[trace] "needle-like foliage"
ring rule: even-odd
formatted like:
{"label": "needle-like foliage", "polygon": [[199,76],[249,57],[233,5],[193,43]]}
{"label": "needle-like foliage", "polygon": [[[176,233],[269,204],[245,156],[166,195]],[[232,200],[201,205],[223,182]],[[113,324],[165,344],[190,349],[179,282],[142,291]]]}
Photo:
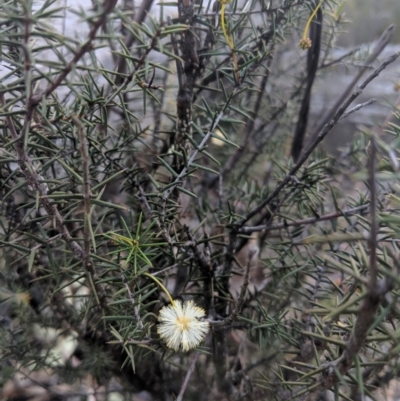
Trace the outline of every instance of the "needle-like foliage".
{"label": "needle-like foliage", "polygon": [[[330,399],[343,400],[380,399],[383,389],[399,376],[398,292],[400,285],[400,205],[399,171],[400,133],[397,101],[387,119],[356,134],[353,142],[334,157],[319,146],[341,119],[368,106],[373,100],[354,106],[363,89],[400,56],[399,52],[377,62],[380,52],[389,43],[394,28],[390,26],[368,55],[354,51],[335,59],[332,49],[343,19],[341,2],[304,0],[212,1],[179,0],[175,3],[132,2],[111,0],[93,1],[90,7],[67,7],[56,0],[7,0],[0,3],[0,192],[0,383],[2,399],[68,400],[85,399],[213,400],[281,400]],[[343,87],[344,98],[323,117],[311,114],[314,84],[323,82],[327,70],[354,60],[364,69],[356,89]],[[65,26],[66,16],[77,22],[77,33]]]}

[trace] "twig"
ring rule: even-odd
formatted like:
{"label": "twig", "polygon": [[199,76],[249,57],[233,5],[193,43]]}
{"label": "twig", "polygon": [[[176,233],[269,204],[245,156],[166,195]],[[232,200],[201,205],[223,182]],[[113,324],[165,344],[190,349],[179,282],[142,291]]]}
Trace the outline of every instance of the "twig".
{"label": "twig", "polygon": [[235,95],[236,90],[235,88],[230,97],[226,103],[222,111],[217,115],[212,124],[210,129],[204,137],[201,142],[198,146],[193,152],[186,165],[182,170],[173,183],[169,186],[167,190],[166,189],[162,198],[165,203],[171,194],[177,185],[178,186],[181,182],[182,178],[187,174],[191,166],[194,162],[197,156],[205,147],[211,136],[214,132],[224,114],[226,108],[230,102],[230,99]]}
{"label": "twig", "polygon": [[197,361],[200,354],[198,353],[200,352],[196,352],[194,355],[189,367],[177,398],[176,397],[176,401],[182,401],[185,392],[191,376],[193,374],[195,367],[195,365]]}
{"label": "twig", "polygon": [[256,249],[250,249],[248,253],[248,257],[245,270],[243,282],[241,286],[241,289],[239,294],[238,299],[233,310],[230,315],[226,318],[220,321],[216,321],[212,322],[213,327],[224,326],[229,325],[234,322],[234,321],[240,312],[243,306],[247,290],[249,283],[249,276],[251,265],[252,259],[258,250]]}
{"label": "twig", "polygon": [[258,205],[249,212],[237,225],[239,228],[243,227],[246,222],[254,216],[272,201],[291,180],[304,163],[319,144],[323,140],[336,124],[341,116],[342,116],[348,107],[362,92],[369,83],[374,79],[389,65],[395,61],[400,56],[400,52],[396,52],[388,58],[364,80],[360,86],[355,89],[351,95],[339,108],[330,120],[323,128],[300,158],[298,162],[291,168],[287,174],[273,192]]}
{"label": "twig", "polygon": [[84,126],[77,116],[72,116],[71,118],[73,122],[77,127],[80,144],[80,149],[82,161],[83,189],[84,217],[84,222],[83,239],[84,245],[82,255],[83,262],[85,269],[89,276],[89,281],[93,288],[93,291],[98,302],[98,304],[102,306],[103,311],[107,311],[107,305],[105,291],[103,287],[96,282],[98,279],[97,273],[94,267],[94,263],[90,256],[91,222],[91,193],[90,184],[89,161],[89,156],[87,142],[87,138]]}
{"label": "twig", "polygon": [[328,63],[324,64],[320,66],[320,70],[331,66],[338,63],[342,61],[348,57],[354,54],[361,49],[360,48],[360,47],[357,48],[352,50],[348,52],[342,56]]}
{"label": "twig", "polygon": [[[51,204],[48,198],[48,188],[46,183],[41,184],[40,181],[44,182],[45,181],[36,171],[30,158],[26,153],[23,144],[14,124],[14,122],[10,116],[7,116],[6,121],[12,137],[15,142],[14,143],[18,159],[18,164],[28,183],[32,189],[38,191],[42,204],[51,219],[54,219],[58,230],[67,244],[73,252],[76,258],[81,259],[83,255],[83,251],[80,245],[75,241],[73,239],[68,230],[64,224],[63,219],[55,205]],[[0,93],[0,102],[3,107],[5,104],[4,95]]]}
{"label": "twig", "polygon": [[[143,0],[140,5],[140,7],[134,18],[134,22],[139,25],[142,24],[151,8],[152,4],[153,4],[153,0]],[[124,79],[123,74],[125,74],[127,58],[122,55],[118,55],[114,69],[118,74],[115,80],[115,85],[120,85]],[[124,41],[124,48],[130,49],[135,41],[135,36],[129,31]]]}
{"label": "twig", "polygon": [[322,117],[318,122],[311,136],[311,142],[313,142],[320,132],[323,127],[331,120],[341,104],[342,104],[349,95],[358,81],[365,72],[389,43],[393,35],[395,28],[396,27],[392,24],[383,32],[381,36],[378,40],[371,53],[365,62],[351,82],[346,88],[344,92],[339,96],[333,105],[329,109]]}
{"label": "twig", "polygon": [[[38,174],[33,164],[31,159],[26,152],[23,141],[23,137],[17,132],[14,122],[11,116],[7,116],[6,119],[8,127],[14,142],[14,146],[17,154],[18,164],[29,186],[34,190],[38,192],[40,201],[47,214],[49,215],[50,220],[54,220],[56,228],[77,259],[81,259],[85,258],[85,252],[82,248],[72,237],[64,222],[62,217],[57,208],[57,206],[51,203],[48,196],[48,188],[43,177]],[[98,277],[93,265],[90,260],[87,266],[89,270],[99,305],[104,312],[108,310],[105,291],[102,286],[96,282]],[[0,93],[0,105],[5,106],[4,95]]]}
{"label": "twig", "polygon": [[134,299],[131,292],[128,284],[126,281],[125,275],[122,272],[121,277],[121,278],[124,284],[130,300],[133,307],[134,313],[136,320],[139,325],[140,329],[143,330],[144,326],[140,315],[139,308]]}
{"label": "twig", "polygon": [[265,89],[267,85],[270,75],[270,67],[273,59],[272,55],[273,51],[272,49],[266,63],[266,72],[262,80],[253,111],[251,113],[249,118],[246,118],[243,139],[240,145],[232,155],[228,158],[223,167],[220,171],[220,176],[213,177],[208,184],[209,187],[213,187],[217,182],[220,177],[226,178],[232,170],[233,166],[237,165],[238,161],[245,155],[248,147],[251,143],[251,137],[254,136],[254,128],[255,122],[259,114],[263,99],[265,98]]}
{"label": "twig", "polygon": [[58,234],[54,236],[45,240],[44,242],[37,245],[31,248],[34,250],[37,250],[41,248],[43,246],[49,244],[54,241],[60,238],[61,236],[61,234]]}
{"label": "twig", "polygon": [[[156,46],[158,44],[159,38],[162,32],[162,27],[160,26],[158,30],[154,34],[149,43],[146,47],[137,63],[135,65],[132,71],[126,76],[122,79],[118,81],[119,85],[116,90],[115,89],[112,93],[108,93],[113,89],[109,85],[106,92],[106,98],[104,106],[110,107],[111,101],[124,90],[135,77],[138,71],[145,63],[149,54]],[[143,90],[143,84],[138,83],[139,87],[140,85]]]}
{"label": "twig", "polygon": [[94,23],[89,33],[88,37],[82,46],[75,52],[75,56],[73,58],[53,82],[47,86],[48,87],[38,94],[31,97],[29,103],[29,108],[33,108],[36,107],[43,97],[47,97],[48,96],[57,89],[71,71],[76,64],[86,53],[92,49],[92,43],[96,37],[97,33],[99,29],[105,22],[108,16],[113,10],[117,4],[117,0],[104,0],[102,6],[101,14],[99,17]]}
{"label": "twig", "polygon": [[84,218],[84,233],[83,231],[84,239],[84,263],[86,264],[90,256],[90,240],[91,208],[91,191],[90,187],[89,164],[89,158],[85,128],[81,122],[78,117],[74,116],[72,118],[73,123],[76,125],[78,131],[78,135],[80,143],[80,148],[82,163],[83,187]]}
{"label": "twig", "polygon": [[287,227],[296,226],[300,226],[333,219],[339,217],[350,216],[359,212],[367,210],[369,207],[369,205],[363,205],[361,206],[343,211],[336,212],[317,217],[312,217],[299,220],[271,225],[250,226],[246,226],[240,229],[238,233],[249,233],[263,231],[267,231],[283,229]]}
{"label": "twig", "polygon": [[370,200],[371,208],[370,206],[371,224],[369,240],[370,263],[369,270],[370,277],[369,286],[369,291],[372,297],[375,293],[376,289],[378,272],[377,263],[377,235],[378,229],[376,211],[377,206],[376,185],[375,171],[376,169],[376,144],[375,139],[373,136],[371,139],[369,153],[369,180]]}
{"label": "twig", "polygon": [[345,119],[347,117],[351,114],[359,110],[364,107],[368,106],[376,102],[378,100],[374,98],[371,99],[363,103],[358,104],[343,114],[339,120]]}
{"label": "twig", "polygon": [[[26,109],[29,110],[29,100],[32,95],[32,60],[29,43],[31,35],[31,2],[22,3],[22,5],[25,9],[25,13],[24,40],[22,47],[23,52],[24,56],[24,73],[26,92]],[[29,131],[27,121],[31,121],[32,115],[27,112],[25,119],[24,128],[21,132],[24,137],[24,142],[27,143],[27,136]]]}
{"label": "twig", "polygon": [[145,193],[142,187],[138,181],[136,181],[135,184],[139,190],[140,195],[139,198],[140,202],[144,205],[144,208],[142,208],[147,219],[151,221],[154,219],[155,222],[160,231],[161,234],[163,238],[168,244],[168,245],[172,247],[175,243],[169,234],[164,224],[161,223],[159,218],[153,213],[153,210],[150,205],[148,201]]}

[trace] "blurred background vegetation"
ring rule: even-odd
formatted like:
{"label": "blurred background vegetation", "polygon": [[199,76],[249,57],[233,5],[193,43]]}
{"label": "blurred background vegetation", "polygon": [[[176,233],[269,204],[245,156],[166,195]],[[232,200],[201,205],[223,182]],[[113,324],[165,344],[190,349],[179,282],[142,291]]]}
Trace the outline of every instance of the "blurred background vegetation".
{"label": "blurred background vegetation", "polygon": [[[343,30],[347,33],[344,35],[340,35],[338,39],[338,45],[343,46],[353,46],[373,41],[385,27],[392,23],[396,25],[400,18],[400,3],[395,0],[347,0],[343,6],[343,10],[345,14],[345,18],[348,22],[343,25]],[[394,33],[393,43],[400,43],[400,28]]]}

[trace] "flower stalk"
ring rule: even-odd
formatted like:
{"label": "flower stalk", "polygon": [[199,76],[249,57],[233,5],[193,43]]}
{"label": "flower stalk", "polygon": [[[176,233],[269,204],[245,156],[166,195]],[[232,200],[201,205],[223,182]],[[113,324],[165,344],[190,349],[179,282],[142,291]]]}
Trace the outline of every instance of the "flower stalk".
{"label": "flower stalk", "polygon": [[160,280],[159,280],[154,276],[146,272],[142,274],[151,279],[162,289],[169,299],[172,305],[174,306],[175,304],[175,302],[169,292],[166,288],[161,282]]}
{"label": "flower stalk", "polygon": [[300,41],[299,45],[302,50],[306,50],[312,46],[312,42],[310,38],[308,36],[309,29],[312,21],[316,15],[324,0],[321,0],[312,13],[307,21],[305,28],[303,32],[303,36],[301,40]]}
{"label": "flower stalk", "polygon": [[223,33],[224,36],[228,45],[232,52],[232,57],[235,76],[236,83],[238,84],[239,82],[238,64],[237,59],[236,53],[234,47],[234,43],[232,35],[227,29],[226,25],[225,16],[225,11],[226,5],[230,3],[232,1],[230,0],[218,0],[221,6],[221,25]]}

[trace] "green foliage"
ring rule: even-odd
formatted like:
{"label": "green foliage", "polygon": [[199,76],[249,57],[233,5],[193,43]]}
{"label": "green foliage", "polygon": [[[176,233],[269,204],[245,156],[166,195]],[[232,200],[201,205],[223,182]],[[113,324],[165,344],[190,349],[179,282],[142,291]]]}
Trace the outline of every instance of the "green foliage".
{"label": "green foliage", "polygon": [[[302,106],[309,100],[310,64],[297,47],[302,31],[317,2],[301,0],[233,2],[225,7],[226,36],[221,29],[218,4],[179,0],[174,6],[180,13],[166,18],[162,3],[157,18],[110,0],[94,1],[92,9],[73,10],[87,37],[78,39],[54,28],[67,10],[54,1],[9,0],[0,4],[0,41],[3,72],[0,83],[0,156],[1,200],[0,233],[0,381],[4,399],[15,400],[31,386],[43,387],[51,399],[96,396],[102,399],[131,399],[141,393],[153,400],[175,399],[298,400],[333,393],[334,399],[356,399],[364,396],[377,397],[379,388],[398,378],[398,324],[399,252],[399,185],[400,115],[395,113],[392,123],[356,134],[353,143],[336,158],[316,147],[323,135],[309,145],[309,157],[288,157]],[[210,330],[199,348],[186,353],[170,350],[156,332],[159,309],[172,300],[192,300],[204,310]],[[319,65],[337,64],[330,54],[339,27],[341,4],[325,0]],[[325,136],[344,113],[345,109],[331,116]],[[229,48],[226,37],[233,39],[234,49]],[[178,324],[189,324],[184,315]]]}

